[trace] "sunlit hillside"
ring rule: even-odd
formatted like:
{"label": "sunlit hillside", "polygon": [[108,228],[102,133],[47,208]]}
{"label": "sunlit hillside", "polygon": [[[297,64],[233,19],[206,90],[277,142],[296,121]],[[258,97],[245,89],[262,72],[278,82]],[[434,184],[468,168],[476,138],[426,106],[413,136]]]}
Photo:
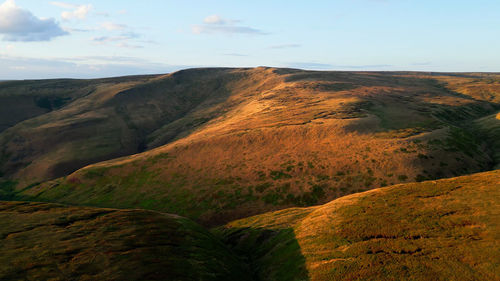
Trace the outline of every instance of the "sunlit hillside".
{"label": "sunlit hillside", "polygon": [[[292,69],[255,68],[251,69],[193,69],[162,76],[129,78],[120,80],[103,80],[93,91],[50,112],[22,122],[4,131],[0,136],[3,145],[2,170],[8,186],[17,186],[10,193],[20,192],[17,198],[107,207],[152,209],[180,214],[208,224],[216,224],[249,215],[292,206],[310,206],[353,193],[393,184],[457,176],[491,169],[498,161],[495,136],[480,126],[480,119],[495,116],[500,106],[496,103],[498,76],[491,74],[433,74],[398,72],[317,72]],[[89,164],[119,156],[123,157],[77,169]]]}
{"label": "sunlit hillside", "polygon": [[496,171],[443,180],[398,185],[343,197],[323,205],[309,208],[294,208],[248,218],[229,223],[219,231],[236,252],[250,257],[262,280],[302,280],[306,278],[313,280],[500,280],[500,254],[498,247],[500,228],[500,172]]}

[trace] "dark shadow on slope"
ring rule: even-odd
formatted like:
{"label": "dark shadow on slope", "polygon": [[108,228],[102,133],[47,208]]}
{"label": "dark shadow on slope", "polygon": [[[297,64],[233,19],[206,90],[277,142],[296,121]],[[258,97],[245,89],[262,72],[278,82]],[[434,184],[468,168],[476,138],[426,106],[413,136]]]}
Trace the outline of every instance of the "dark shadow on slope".
{"label": "dark shadow on slope", "polygon": [[0,133],[22,121],[62,108],[81,97],[91,94],[96,88],[99,83],[116,83],[141,80],[145,81],[152,78],[157,77],[154,75],[146,75],[142,76],[130,76],[110,78],[82,80],[83,79],[57,79],[35,80],[9,81],[0,82]]}
{"label": "dark shadow on slope", "polygon": [[13,181],[6,181],[0,180],[0,200],[4,200],[8,201],[12,200],[16,200],[18,195],[15,189],[17,182]]}
{"label": "dark shadow on slope", "polygon": [[493,169],[500,169],[500,118],[496,117],[500,115],[498,112],[499,115],[494,114],[486,117],[475,120],[472,127],[474,128],[473,133],[480,138],[487,144],[487,148],[494,161]]}
{"label": "dark shadow on slope", "polygon": [[248,264],[252,271],[253,276],[253,280],[301,281],[310,279],[305,262],[305,258],[302,253],[294,232],[292,228],[275,229],[257,228],[226,228],[222,227],[213,231],[231,249]]}

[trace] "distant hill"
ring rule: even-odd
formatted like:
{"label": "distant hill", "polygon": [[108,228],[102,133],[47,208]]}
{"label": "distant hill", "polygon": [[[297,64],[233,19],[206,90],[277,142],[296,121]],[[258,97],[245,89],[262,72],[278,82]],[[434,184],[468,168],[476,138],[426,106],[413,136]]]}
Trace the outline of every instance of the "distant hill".
{"label": "distant hill", "polygon": [[64,79],[32,80],[0,81],[0,132],[23,121],[61,108],[75,100],[83,97],[96,90],[97,85],[104,84],[110,85],[114,83],[125,82],[133,80],[146,80],[147,76],[139,77],[135,76],[125,77],[102,79],[86,80]]}
{"label": "distant hill", "polygon": [[450,74],[406,72],[324,72],[260,67],[249,69],[189,69],[166,75],[116,78],[93,80],[61,80],[19,81],[0,84],[0,104],[11,111],[5,111],[6,128],[0,134],[1,197],[106,207],[151,209],[183,215],[207,225],[218,225],[241,217],[294,206],[311,206],[350,194],[393,184],[450,177],[488,170],[500,164],[496,115],[500,109],[500,74],[476,73]]}

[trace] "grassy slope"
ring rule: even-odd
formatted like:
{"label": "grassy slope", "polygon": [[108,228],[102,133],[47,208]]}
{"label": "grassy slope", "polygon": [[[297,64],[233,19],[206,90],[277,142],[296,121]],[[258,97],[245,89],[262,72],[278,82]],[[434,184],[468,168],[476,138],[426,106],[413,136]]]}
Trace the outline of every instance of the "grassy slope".
{"label": "grassy slope", "polygon": [[0,280],[244,280],[250,277],[245,265],[209,232],[193,222],[178,216],[138,210],[121,210],[68,207],[54,204],[9,202],[0,202]]}
{"label": "grassy slope", "polygon": [[185,218],[150,211],[105,209],[66,206],[42,203],[0,202],[0,279],[39,280],[43,279],[62,280],[242,280],[246,278],[250,280],[500,280],[500,255],[498,249],[500,226],[500,170],[448,179],[397,185],[343,197],[322,205],[306,208],[291,208],[234,221],[215,229],[211,233]]}
{"label": "grassy slope", "polygon": [[495,161],[494,169],[500,169],[500,113],[496,113],[479,119],[474,122],[474,127],[477,134],[483,138],[486,142],[493,158]]}
{"label": "grassy slope", "polygon": [[149,76],[131,76],[129,77],[123,77],[102,79],[86,80],[63,79],[41,80],[8,81],[0,82],[0,133],[6,129],[23,121],[61,108],[76,100],[85,96],[93,92],[99,84],[108,83],[116,83],[135,80],[146,80]]}
{"label": "grassy slope", "polygon": [[140,152],[152,146],[163,144],[180,134],[188,132],[232,106],[224,102],[230,93],[262,84],[267,80],[257,75],[250,82],[245,78],[252,75],[242,70],[213,69],[209,70],[187,70],[168,75],[153,77],[142,77],[119,80],[91,80],[98,85],[86,95],[52,112],[24,121],[0,134],[0,143],[2,147],[0,158],[0,171],[8,178],[17,180],[22,184],[29,184],[66,175],[83,166],[100,161]]}
{"label": "grassy slope", "polygon": [[[65,174],[87,164],[106,159],[108,155],[119,156],[106,144],[111,140],[115,141],[122,136],[114,131],[116,138],[98,128],[97,124],[108,117],[113,118],[101,112],[98,105],[110,95],[109,93],[131,85],[144,83],[155,76],[131,76],[127,77],[87,80],[71,80],[65,79],[49,80],[17,81],[0,83],[1,119],[9,128],[0,133],[0,176],[12,178],[19,173],[23,175],[18,180],[29,183]],[[96,133],[101,134],[97,138]],[[120,128],[119,124],[114,127]],[[61,167],[59,172],[57,166]]]}
{"label": "grassy slope", "polygon": [[96,86],[89,81],[59,80],[44,80],[40,81],[18,81],[0,82],[0,132],[20,122],[46,113],[59,108],[78,98],[87,94]]}
{"label": "grassy slope", "polygon": [[[306,275],[312,280],[500,280],[500,255],[498,242],[500,238],[500,170],[449,179],[399,185],[347,196],[318,207],[288,209],[235,221],[218,229],[218,233],[242,255],[253,257],[254,268],[260,268],[257,273],[264,280],[279,280],[276,276],[297,276],[286,280],[300,280]],[[270,245],[265,238],[255,239],[263,233],[275,233],[270,239],[279,235],[296,239],[289,243],[284,239]],[[286,258],[289,253],[300,251],[307,271],[294,265],[298,261]]]}
{"label": "grassy slope", "polygon": [[[170,123],[148,135],[148,147],[154,147],[171,139],[172,132],[180,132],[177,140],[147,152],[86,167],[66,177],[24,190],[22,195],[35,200],[56,201],[74,204],[124,208],[137,207],[181,214],[208,224],[216,224],[249,215],[292,206],[310,206],[349,194],[392,184],[456,176],[490,169],[493,162],[485,142],[473,133],[473,120],[496,112],[499,105],[479,93],[484,81],[499,79],[485,74],[425,76],[419,73],[314,72],[284,69],[258,68],[228,70],[192,70],[179,73],[182,78],[178,84],[193,83],[193,75],[204,81],[211,71],[215,71],[215,76],[225,81],[226,94],[222,102],[216,99],[191,111],[182,118]],[[139,93],[143,92],[139,86],[135,91]],[[200,125],[194,120],[205,120]],[[498,95],[494,87],[491,94]],[[468,89],[475,85],[480,88]]]}

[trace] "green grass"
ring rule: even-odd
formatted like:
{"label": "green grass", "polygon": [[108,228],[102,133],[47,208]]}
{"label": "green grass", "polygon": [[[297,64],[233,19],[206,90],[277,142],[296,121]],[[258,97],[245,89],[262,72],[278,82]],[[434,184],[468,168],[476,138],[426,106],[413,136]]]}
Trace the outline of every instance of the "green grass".
{"label": "green grass", "polygon": [[455,127],[451,127],[449,134],[446,140],[445,145],[446,149],[452,151],[460,151],[471,157],[475,155],[479,155],[480,151],[479,147],[481,143],[473,134],[463,129]]}
{"label": "green grass", "polygon": [[17,185],[17,182],[13,181],[1,181],[0,179],[0,200],[13,200],[17,198],[15,189]]}
{"label": "green grass", "polygon": [[293,178],[292,177],[291,175],[279,170],[273,170],[269,172],[270,177],[274,180],[285,179]]}
{"label": "green grass", "polygon": [[500,168],[500,112],[499,114],[495,114],[476,120],[473,124],[473,133],[477,135],[477,137],[483,139],[487,144],[490,150],[490,153],[494,161],[493,165],[495,169]]}
{"label": "green grass", "polygon": [[[0,237],[3,245],[0,249],[0,279],[74,279],[85,275],[94,280],[111,276],[117,280],[125,278],[154,280],[167,277],[176,280],[288,280],[498,280],[500,254],[496,245],[500,231],[499,215],[500,170],[449,179],[403,184],[343,197],[326,204],[314,207],[286,209],[238,220],[209,231],[184,218],[149,211],[104,209],[84,207],[69,207],[55,204],[0,202]],[[327,185],[313,184],[305,197],[286,197],[291,185],[284,183],[271,190],[264,188],[263,193],[272,205],[276,200],[302,200],[293,203],[309,205],[321,198],[328,189]],[[243,194],[255,194],[254,188],[246,189],[235,187],[232,192],[220,190],[221,201],[232,205]],[[154,208],[168,201],[154,200],[145,193],[139,200],[142,208]],[[189,204],[193,197],[178,194],[179,201],[169,202],[170,206]],[[95,198],[115,198],[101,193],[102,189],[95,189]],[[115,187],[108,187],[108,193],[117,195]],[[74,193],[79,187],[66,186]],[[222,182],[234,184],[233,178]],[[11,183],[3,185],[8,191]],[[177,179],[186,180],[178,174]]]}
{"label": "green grass", "polygon": [[0,279],[5,280],[232,280],[252,280],[251,272],[248,267],[212,234],[193,222],[178,216],[138,210],[120,210],[77,207],[69,207],[53,204],[13,202],[0,202]]}
{"label": "green grass", "polygon": [[305,267],[305,259],[302,255],[300,247],[296,239],[293,229],[283,229],[277,230],[261,228],[237,228],[225,229],[221,228],[214,231],[217,236],[222,237],[222,241],[232,249],[232,251],[242,258],[249,266],[252,270],[253,280],[286,280],[295,281],[309,280],[308,272]]}

